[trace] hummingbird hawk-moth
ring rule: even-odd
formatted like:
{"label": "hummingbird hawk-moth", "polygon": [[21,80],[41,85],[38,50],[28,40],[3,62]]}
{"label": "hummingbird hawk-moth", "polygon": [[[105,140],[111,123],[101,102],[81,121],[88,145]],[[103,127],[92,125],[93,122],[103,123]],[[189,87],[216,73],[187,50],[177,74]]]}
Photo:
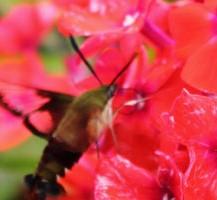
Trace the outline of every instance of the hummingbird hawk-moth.
{"label": "hummingbird hawk-moth", "polygon": [[[104,85],[92,67],[81,52],[73,37],[70,37],[71,44],[80,57],[100,84],[99,88],[87,92],[77,97],[66,94],[35,88],[31,88],[35,94],[47,100],[39,106],[28,112],[22,112],[22,110],[14,108],[8,101],[3,91],[0,90],[0,104],[14,115],[22,118],[23,124],[35,135],[44,138],[48,142],[43,152],[41,159],[35,172],[33,174],[25,176],[25,182],[27,186],[27,191],[24,199],[31,200],[44,200],[49,195],[57,195],[64,193],[64,189],[57,181],[57,175],[63,176],[66,168],[71,168],[79,159],[92,143],[97,141],[104,125],[102,119],[102,115],[108,103],[113,96],[117,88],[116,83],[117,79],[123,74],[125,70],[129,67],[135,56],[133,56],[108,85]],[[49,133],[44,133],[37,128],[31,121],[31,118],[35,113],[48,111],[50,114],[55,125]]]}

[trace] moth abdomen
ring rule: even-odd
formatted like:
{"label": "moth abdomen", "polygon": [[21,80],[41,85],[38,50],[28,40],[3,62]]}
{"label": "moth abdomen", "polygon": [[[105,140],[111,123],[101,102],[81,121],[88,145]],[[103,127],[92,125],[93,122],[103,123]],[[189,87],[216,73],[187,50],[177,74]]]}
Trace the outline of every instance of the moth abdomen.
{"label": "moth abdomen", "polygon": [[[82,152],[73,152],[69,150],[68,149],[67,147],[54,139],[51,139],[45,149],[37,170],[38,175],[42,174],[40,173],[47,175],[48,172],[52,173],[52,172],[59,175],[64,175],[64,168],[71,168],[71,167],[74,163],[78,161],[82,154]],[[49,181],[51,177],[47,177],[47,178]]]}
{"label": "moth abdomen", "polygon": [[35,173],[35,175],[27,175],[25,179],[26,184],[30,191],[34,192],[38,197],[41,196],[40,198],[43,199],[42,196],[44,196],[44,200],[45,199],[47,195],[58,195],[65,192],[64,191],[63,187],[57,182],[57,175],[62,176],[64,176],[66,168],[70,168],[78,161],[82,154],[82,152],[73,152],[68,150],[65,146],[58,142],[53,139],[51,139],[45,149],[42,156],[41,160]]}

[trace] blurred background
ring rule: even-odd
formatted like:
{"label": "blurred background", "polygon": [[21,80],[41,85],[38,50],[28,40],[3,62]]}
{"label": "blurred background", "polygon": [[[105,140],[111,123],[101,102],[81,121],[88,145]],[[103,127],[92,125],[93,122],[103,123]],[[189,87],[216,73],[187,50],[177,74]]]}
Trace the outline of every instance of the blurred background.
{"label": "blurred background", "polygon": [[44,147],[47,144],[41,139],[36,137],[32,137],[22,144],[8,151],[1,153],[0,154],[0,199],[3,200],[17,200],[12,196],[17,192],[19,192],[20,188],[23,183],[23,178],[24,176],[33,172],[37,166],[38,160],[39,160]]}
{"label": "blurred background", "polygon": [[[4,152],[0,152],[0,200],[16,200],[12,197],[15,192],[19,190],[21,185],[23,182],[23,177],[27,174],[33,173],[36,168],[39,161],[44,148],[46,144],[46,142],[39,138],[32,136],[28,140],[21,144],[9,150]],[[61,36],[54,27],[54,30],[47,35],[44,39],[42,43],[39,48],[39,53],[43,61],[47,71],[52,74],[53,73],[62,73],[64,70],[64,58],[71,50],[66,39]],[[6,1],[0,1],[0,16],[1,18],[17,5],[25,3],[33,3],[38,1],[28,0],[8,0]]]}

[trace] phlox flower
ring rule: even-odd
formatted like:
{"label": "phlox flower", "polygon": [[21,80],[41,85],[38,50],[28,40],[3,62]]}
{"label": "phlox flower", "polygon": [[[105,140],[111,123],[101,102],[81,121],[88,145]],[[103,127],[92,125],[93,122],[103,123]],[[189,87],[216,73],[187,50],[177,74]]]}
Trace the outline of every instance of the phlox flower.
{"label": "phlox flower", "polygon": [[49,33],[54,23],[56,16],[56,12],[55,7],[51,4],[43,2],[45,3],[39,3],[34,5],[26,4],[15,6],[4,16],[0,20],[0,44],[1,42],[0,53],[3,54],[8,54],[26,52],[32,51],[36,49],[42,41],[45,36]]}
{"label": "phlox flower", "polygon": [[[50,32],[56,19],[57,13],[54,5],[47,2],[30,5],[31,4],[24,4],[15,6],[7,13],[0,18],[0,41],[1,45],[0,50],[0,78],[1,84],[0,88],[1,92],[1,99],[3,95],[17,93],[22,93],[23,97],[21,99],[20,95],[12,95],[10,98],[14,100],[17,108],[21,105],[22,109],[26,107],[31,107],[31,101],[36,100],[31,96],[35,97],[34,92],[28,94],[27,90],[23,87],[7,85],[6,83],[16,84],[31,87],[56,89],[60,91],[66,91],[70,84],[71,83],[66,83],[65,78],[59,76],[53,77],[49,77],[47,73],[45,72],[43,64],[38,52],[39,47],[44,39]],[[22,124],[21,120],[13,116],[4,109],[2,110],[1,115],[2,126],[3,130],[0,135],[1,151],[8,149],[18,144],[28,138],[30,134]],[[42,83],[46,81],[46,86]],[[4,123],[7,118],[8,123]],[[27,95],[23,95],[26,91]],[[11,125],[12,122],[14,126]]]}
{"label": "phlox flower", "polygon": [[106,33],[117,33],[125,29],[136,29],[141,20],[144,16],[143,13],[146,8],[147,4],[145,1],[138,0],[120,1],[106,1],[89,0],[91,1],[86,1],[84,5],[77,2],[69,4],[67,9],[64,10],[63,16],[60,20],[59,25],[60,30],[66,35],[71,35],[69,34],[78,35],[88,35]]}
{"label": "phlox flower", "polygon": [[[177,44],[176,49],[177,53],[180,57],[185,58],[185,65],[183,69],[182,76],[183,80],[195,88],[209,92],[216,92],[215,81],[216,68],[214,54],[216,46],[216,14],[214,8],[216,4],[205,0],[205,4],[197,3],[191,3],[181,7],[171,10],[169,16],[169,25],[172,37],[174,38]],[[210,77],[207,79],[202,78],[207,76],[207,74]]]}
{"label": "phlox flower", "polygon": [[[32,111],[26,105],[37,107],[33,102],[37,97],[39,103],[47,100],[34,93],[34,87],[72,94],[76,96],[99,86],[98,82],[89,72],[79,56],[75,54],[69,55],[65,59],[67,74],[61,77],[54,77],[48,76],[44,69],[43,63],[37,53],[40,42],[49,31],[59,13],[58,28],[64,36],[81,36],[80,50],[90,62],[103,84],[109,84],[112,80],[133,56],[132,62],[116,83],[118,89],[112,100],[113,117],[110,126],[105,127],[96,145],[91,145],[88,150],[84,152],[80,159],[71,169],[66,169],[64,177],[58,177],[58,181],[66,189],[66,194],[54,199],[67,200],[74,199],[81,200],[94,199],[98,200],[117,199],[146,199],[150,200],[167,199],[187,200],[196,199],[216,199],[216,117],[217,113],[216,84],[216,66],[215,53],[217,49],[216,36],[216,1],[208,0],[201,2],[195,1],[173,2],[133,0],[123,1],[100,1],[96,0],[68,1],[53,0],[48,10],[53,11],[46,20],[38,12],[39,6],[27,7],[26,15],[30,16],[27,21],[23,21],[24,26],[14,25],[14,16],[19,10],[3,18],[0,24],[0,37],[4,44],[0,50],[4,57],[0,62],[0,80],[7,80],[10,84],[0,83],[1,99],[8,99],[13,97],[9,104],[19,107],[27,113]],[[1,128],[4,132],[0,137],[1,150],[7,149],[26,139],[28,135],[20,120],[1,108],[0,121],[5,122]],[[9,41],[15,41],[6,46],[1,35],[8,35]],[[20,93],[9,92],[4,88],[18,88]],[[6,123],[9,118],[14,125],[14,129],[9,128]],[[21,86],[10,86],[16,82]],[[47,118],[46,113],[40,120]],[[44,129],[41,121],[39,128]],[[22,86],[31,86],[26,89]],[[38,118],[33,119],[37,123]]]}
{"label": "phlox flower", "polygon": [[188,150],[189,154],[189,166],[185,172],[183,178],[184,183],[183,188],[184,199],[216,199],[216,171],[215,167],[216,157],[215,153],[216,145],[216,102],[216,96],[206,96],[198,94],[192,94],[187,91],[183,91],[180,96],[178,96],[170,112],[164,115],[167,126],[166,126],[172,137],[174,137],[179,140],[181,144],[185,145]]}
{"label": "phlox flower", "polygon": [[[44,67],[41,60],[37,54],[33,53],[29,54],[25,54],[25,56],[10,56],[10,60],[5,58],[0,64],[0,89],[1,93],[0,97],[7,100],[7,102],[15,108],[19,110],[23,110],[27,113],[41,104],[44,103],[44,100],[34,92],[34,88],[42,88],[55,91],[73,93],[73,91],[76,91],[69,81],[61,76],[57,76],[51,77],[45,72]],[[3,131],[1,131],[0,136],[1,151],[6,150],[26,140],[30,136],[30,132],[22,125],[22,120],[14,116],[9,112],[1,107],[1,119],[2,127]],[[46,85],[43,83],[46,82]],[[24,86],[28,86],[27,88]],[[14,124],[12,127],[12,123]]]}

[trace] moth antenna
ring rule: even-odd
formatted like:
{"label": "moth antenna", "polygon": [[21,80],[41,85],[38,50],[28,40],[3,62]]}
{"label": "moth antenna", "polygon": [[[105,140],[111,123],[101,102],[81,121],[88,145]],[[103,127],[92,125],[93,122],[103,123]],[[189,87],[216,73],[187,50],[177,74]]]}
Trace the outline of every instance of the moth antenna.
{"label": "moth antenna", "polygon": [[130,65],[136,56],[136,54],[134,54],[128,62],[118,73],[113,79],[109,85],[109,89],[113,84],[114,86],[114,84],[117,80],[126,70]]}
{"label": "moth antenna", "polygon": [[104,85],[96,73],[91,65],[87,60],[84,55],[80,50],[73,36],[70,36],[70,42],[73,48],[79,56],[83,62],[84,62],[87,67],[91,72],[100,84],[101,86]]}

